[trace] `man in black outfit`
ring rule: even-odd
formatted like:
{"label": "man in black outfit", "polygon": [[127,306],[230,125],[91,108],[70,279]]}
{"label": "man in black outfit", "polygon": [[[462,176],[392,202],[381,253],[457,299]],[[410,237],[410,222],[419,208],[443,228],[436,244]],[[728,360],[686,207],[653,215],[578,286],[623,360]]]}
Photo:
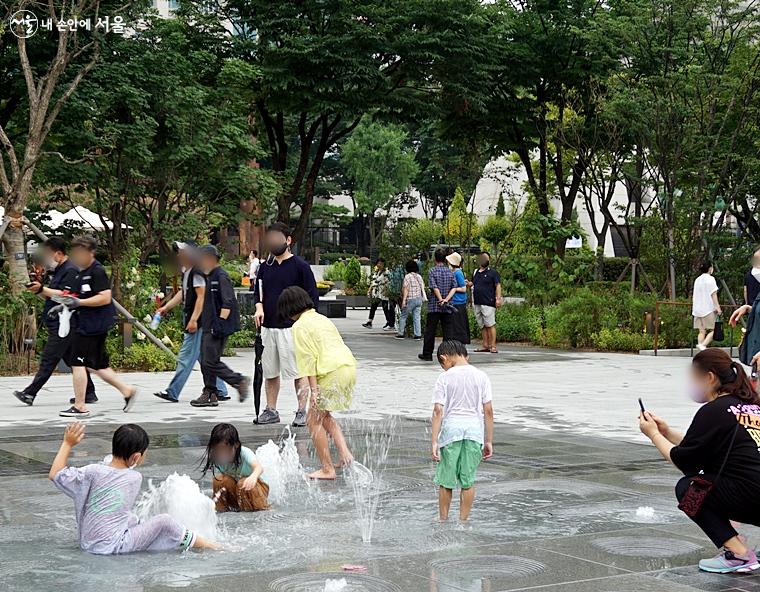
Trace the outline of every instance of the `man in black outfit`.
{"label": "man in black outfit", "polygon": [[[49,277],[48,287],[36,281],[30,283],[26,288],[31,292],[45,299],[42,315],[42,320],[47,329],[48,338],[42,352],[38,370],[32,382],[24,390],[12,392],[15,397],[27,405],[32,406],[39,391],[47,382],[61,360],[67,360],[72,336],[76,329],[72,326],[65,337],[59,337],[59,318],[57,314],[47,315],[56,304],[50,297],[53,290],[71,290],[78,271],[77,267],[67,258],[65,241],[60,237],[50,237],[43,243],[42,250]],[[86,391],[86,403],[91,404],[97,402],[94,385],[88,372]]]}
{"label": "man in black outfit", "polygon": [[221,359],[228,337],[240,329],[239,309],[230,277],[219,264],[220,252],[212,245],[205,245],[198,248],[199,266],[206,276],[207,282],[202,314],[201,367],[204,383],[202,394],[190,404],[196,407],[218,406],[217,387],[217,378],[238,389],[240,403],[244,402],[249,393],[250,379],[232,370]]}

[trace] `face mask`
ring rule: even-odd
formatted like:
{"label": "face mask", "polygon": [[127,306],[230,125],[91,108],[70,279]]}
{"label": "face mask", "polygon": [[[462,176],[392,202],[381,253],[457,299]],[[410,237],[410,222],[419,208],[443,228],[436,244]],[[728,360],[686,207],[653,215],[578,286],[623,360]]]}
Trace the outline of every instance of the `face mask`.
{"label": "face mask", "polygon": [[758,281],[760,281],[760,268],[756,267],[753,267],[751,273],[754,278]]}
{"label": "face mask", "polygon": [[697,403],[700,404],[706,403],[708,399],[707,395],[707,391],[705,387],[700,384],[696,382],[692,382],[689,387],[689,395],[692,400]]}
{"label": "face mask", "polygon": [[287,250],[288,246],[287,242],[286,242],[279,245],[270,248],[270,252],[275,256],[280,256],[284,254]]}

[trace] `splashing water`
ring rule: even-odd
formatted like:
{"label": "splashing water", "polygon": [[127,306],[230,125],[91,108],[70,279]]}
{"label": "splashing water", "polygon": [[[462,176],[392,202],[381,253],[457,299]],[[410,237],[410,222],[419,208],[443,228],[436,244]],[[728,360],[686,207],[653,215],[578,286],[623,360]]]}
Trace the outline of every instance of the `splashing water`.
{"label": "splashing water", "polygon": [[655,512],[654,508],[648,506],[644,506],[637,508],[635,517],[643,521],[650,521],[654,520],[655,516]]}
{"label": "splashing water", "polygon": [[347,469],[346,477],[352,488],[357,522],[361,531],[362,540],[365,544],[371,542],[377,511],[380,503],[384,472],[391,444],[398,434],[397,425],[397,420],[394,418],[380,424],[368,424],[362,427],[361,431],[364,435],[362,463],[355,460]]}
{"label": "splashing water", "polygon": [[180,475],[175,472],[167,477],[159,486],[155,486],[152,479],[149,481],[148,490],[144,492],[136,505],[136,513],[141,521],[159,514],[169,514],[188,529],[205,538],[216,541],[218,537],[217,526],[217,516],[213,501],[201,492],[198,484],[187,475]]}
{"label": "splashing water", "polygon": [[295,444],[295,435],[290,432],[291,428],[287,427],[287,435],[280,446],[271,440],[256,449],[255,454],[263,469],[263,480],[269,485],[269,499],[270,503],[281,506],[286,504],[288,498],[305,486],[307,489],[308,486]]}
{"label": "splashing water", "polygon": [[347,581],[344,577],[340,579],[327,579],[325,583],[324,592],[340,592],[344,590],[348,585]]}

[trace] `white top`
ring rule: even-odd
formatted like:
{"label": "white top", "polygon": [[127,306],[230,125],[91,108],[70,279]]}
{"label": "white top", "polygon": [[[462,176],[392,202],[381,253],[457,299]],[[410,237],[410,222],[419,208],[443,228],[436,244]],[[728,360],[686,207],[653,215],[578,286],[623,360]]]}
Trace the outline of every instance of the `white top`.
{"label": "white top", "polygon": [[255,278],[256,274],[261,263],[259,258],[255,256],[250,262],[248,275],[252,282]]}
{"label": "white top", "polygon": [[714,277],[708,273],[704,273],[695,280],[694,285],[692,303],[692,315],[698,318],[707,316],[715,311],[715,305],[712,299],[712,295],[719,289],[716,281]]}
{"label": "white top", "polygon": [[467,439],[476,441],[482,445],[484,438],[484,420],[483,405],[492,401],[492,388],[490,380],[485,373],[471,365],[467,364],[453,367],[441,374],[435,384],[433,396],[433,404],[441,404],[444,409],[443,421],[438,443],[441,448],[452,442]]}

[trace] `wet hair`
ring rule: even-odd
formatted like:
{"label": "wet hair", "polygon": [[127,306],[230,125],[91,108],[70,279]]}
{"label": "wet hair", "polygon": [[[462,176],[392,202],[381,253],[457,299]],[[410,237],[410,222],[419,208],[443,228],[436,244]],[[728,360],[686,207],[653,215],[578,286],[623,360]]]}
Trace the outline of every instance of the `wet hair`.
{"label": "wet hair", "polygon": [[711,267],[713,267],[713,263],[709,261],[705,261],[701,263],[700,268],[699,268],[701,273],[708,273]]}
{"label": "wet hair", "polygon": [[405,269],[407,273],[418,273],[419,271],[419,267],[416,261],[413,260],[409,260],[405,265]]}
{"label": "wet hair", "polygon": [[451,357],[455,356],[468,357],[468,353],[464,344],[456,340],[444,340],[439,346],[436,353],[439,363],[441,362],[443,356]]}
{"label": "wet hair", "polygon": [[78,236],[73,239],[71,243],[71,248],[82,248],[87,250],[94,253],[97,249],[97,241],[93,237],[87,236]]}
{"label": "wet hair", "polygon": [[441,248],[437,248],[434,252],[434,259],[436,263],[445,263],[446,261],[446,253],[445,249]]}
{"label": "wet hair", "polygon": [[228,445],[235,449],[235,453],[233,459],[232,464],[235,469],[239,469],[241,462],[241,443],[238,432],[234,425],[227,423],[221,423],[214,426],[211,433],[204,455],[201,460],[203,476],[210,470],[214,473],[215,462],[213,458],[213,448],[220,444]]}
{"label": "wet hair", "polygon": [[699,352],[693,359],[692,364],[701,374],[713,373],[720,382],[720,393],[734,395],[744,402],[754,404],[760,404],[760,397],[751,384],[741,364],[735,361],[725,352],[718,348],[710,348]]}
{"label": "wet hair", "polygon": [[279,232],[288,237],[292,235],[289,227],[285,223],[281,222],[274,222],[268,226],[266,231],[267,233],[272,232]]}
{"label": "wet hair", "polygon": [[66,243],[64,239],[60,237],[50,237],[44,241],[43,245],[47,248],[54,252],[66,253]]}
{"label": "wet hair", "polygon": [[147,449],[149,445],[149,437],[145,430],[140,426],[135,424],[124,424],[114,432],[112,440],[112,453],[113,457],[125,460],[130,458],[133,454],[138,453],[143,454]]}
{"label": "wet hair", "polygon": [[314,304],[308,293],[302,288],[298,286],[291,286],[283,290],[278,299],[278,314],[282,320],[288,320],[310,309],[314,309]]}

